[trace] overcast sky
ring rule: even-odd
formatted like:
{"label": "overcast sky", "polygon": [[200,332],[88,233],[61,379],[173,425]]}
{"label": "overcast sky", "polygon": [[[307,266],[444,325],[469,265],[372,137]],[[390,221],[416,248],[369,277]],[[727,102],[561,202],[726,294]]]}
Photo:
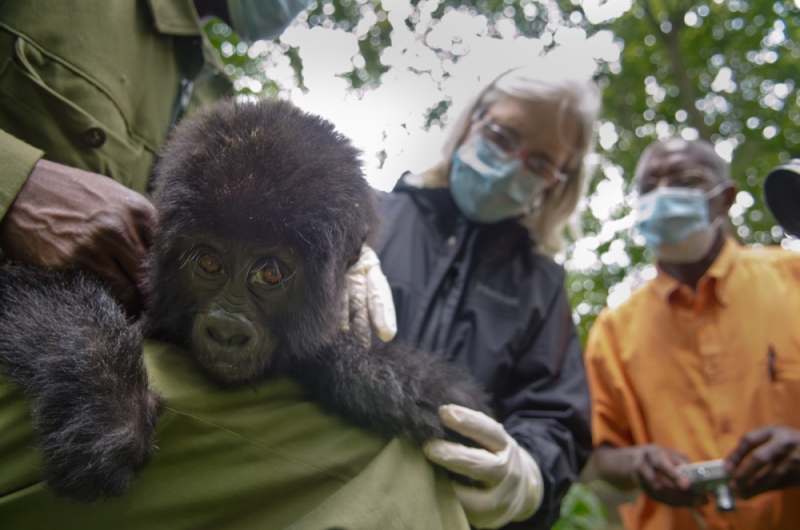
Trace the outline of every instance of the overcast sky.
{"label": "overcast sky", "polygon": [[[374,187],[389,190],[404,171],[420,172],[440,161],[443,138],[442,124],[435,124],[425,130],[425,111],[446,98],[453,102],[444,119],[453,119],[476,92],[497,75],[513,67],[523,65],[529,58],[539,56],[546,45],[556,42],[555,53],[562,54],[564,67],[591,72],[599,60],[614,62],[618,60],[620,50],[610,32],[602,31],[588,39],[582,30],[553,25],[538,39],[519,37],[511,19],[497,25],[501,38],[487,37],[488,22],[486,18],[453,11],[447,13],[426,37],[428,45],[459,55],[458,62],[443,62],[403,21],[411,9],[409,0],[382,0],[393,25],[392,44],[384,53],[381,61],[390,67],[379,87],[360,94],[350,89],[347,81],[338,76],[353,69],[354,57],[358,67],[357,36],[371,25],[369,12],[365,17],[367,23],[351,32],[320,27],[307,28],[304,15],[281,36],[281,42],[298,48],[304,65],[304,83],[309,91],[293,90],[293,73],[287,59],[278,59],[266,69],[268,76],[287,88],[286,95],[298,106],[329,119],[363,151],[367,178]],[[609,0],[600,8],[598,0],[584,6],[588,17],[594,21],[618,15],[630,7],[630,0]],[[524,9],[531,10],[547,9],[540,4],[532,3]],[[427,2],[429,13],[437,7],[437,2]],[[380,167],[380,151],[385,151],[384,167]],[[612,128],[604,133],[616,135]],[[425,25],[423,20],[418,26],[421,30]]]}

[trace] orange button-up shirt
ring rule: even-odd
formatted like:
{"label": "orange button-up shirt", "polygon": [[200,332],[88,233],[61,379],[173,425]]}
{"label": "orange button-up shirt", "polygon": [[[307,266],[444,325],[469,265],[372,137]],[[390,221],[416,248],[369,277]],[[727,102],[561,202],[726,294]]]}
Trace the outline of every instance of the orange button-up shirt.
{"label": "orange button-up shirt", "polygon": [[[699,280],[696,292],[660,270],[655,278],[616,309],[603,311],[590,331],[586,354],[586,363],[592,398],[592,425],[594,445],[608,444],[618,447],[655,443],[682,451],[692,462],[726,457],[747,431],[771,423],[800,428],[800,254],[776,249],[743,249],[729,239],[705,275]],[[800,529],[800,487],[766,493],[748,500],[737,499],[737,511],[719,514],[712,502],[698,509],[708,529]],[[641,495],[635,504],[622,507],[620,512],[628,529],[661,530],[698,528],[687,508],[674,509]]]}

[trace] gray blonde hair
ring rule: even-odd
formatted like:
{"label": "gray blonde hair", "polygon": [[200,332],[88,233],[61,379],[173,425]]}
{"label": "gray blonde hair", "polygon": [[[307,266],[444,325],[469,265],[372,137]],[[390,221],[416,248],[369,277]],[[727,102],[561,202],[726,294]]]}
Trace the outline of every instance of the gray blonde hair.
{"label": "gray blonde hair", "polygon": [[493,103],[507,96],[535,102],[551,102],[559,106],[557,129],[560,138],[563,134],[563,117],[571,112],[580,123],[580,135],[566,171],[568,178],[565,184],[548,190],[539,206],[518,222],[529,231],[535,241],[537,251],[551,257],[561,250],[563,245],[562,229],[575,210],[584,190],[585,172],[584,158],[591,151],[594,141],[594,126],[600,107],[600,93],[595,84],[586,76],[565,72],[565,64],[541,58],[530,64],[501,74],[478,94],[453,123],[443,149],[444,159],[423,175],[423,185],[427,187],[448,187],[451,160],[455,152],[467,137],[475,121],[481,118]]}

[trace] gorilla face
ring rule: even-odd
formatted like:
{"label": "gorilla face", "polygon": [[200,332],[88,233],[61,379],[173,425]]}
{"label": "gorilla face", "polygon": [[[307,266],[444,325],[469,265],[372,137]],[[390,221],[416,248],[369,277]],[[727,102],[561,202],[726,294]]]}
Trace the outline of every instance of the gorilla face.
{"label": "gorilla face", "polygon": [[225,384],[238,384],[252,381],[262,376],[270,369],[274,351],[286,340],[283,323],[297,308],[304,276],[305,267],[302,258],[287,247],[279,244],[269,246],[251,242],[246,243],[206,235],[187,238],[188,248],[183,254],[180,273],[181,291],[194,295],[194,313],[189,336],[189,349],[200,365],[214,378]]}

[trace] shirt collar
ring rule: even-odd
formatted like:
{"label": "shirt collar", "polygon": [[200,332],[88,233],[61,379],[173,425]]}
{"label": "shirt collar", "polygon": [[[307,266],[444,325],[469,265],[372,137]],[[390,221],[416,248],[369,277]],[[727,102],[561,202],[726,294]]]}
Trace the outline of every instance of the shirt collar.
{"label": "shirt collar", "polygon": [[[728,302],[727,284],[734,266],[741,250],[741,245],[732,238],[728,236],[717,257],[697,284],[701,284],[704,278],[714,279],[714,289],[716,298],[725,306]],[[657,264],[657,276],[650,282],[650,286],[659,298],[668,303],[672,297],[680,288],[682,283],[662,270]]]}

